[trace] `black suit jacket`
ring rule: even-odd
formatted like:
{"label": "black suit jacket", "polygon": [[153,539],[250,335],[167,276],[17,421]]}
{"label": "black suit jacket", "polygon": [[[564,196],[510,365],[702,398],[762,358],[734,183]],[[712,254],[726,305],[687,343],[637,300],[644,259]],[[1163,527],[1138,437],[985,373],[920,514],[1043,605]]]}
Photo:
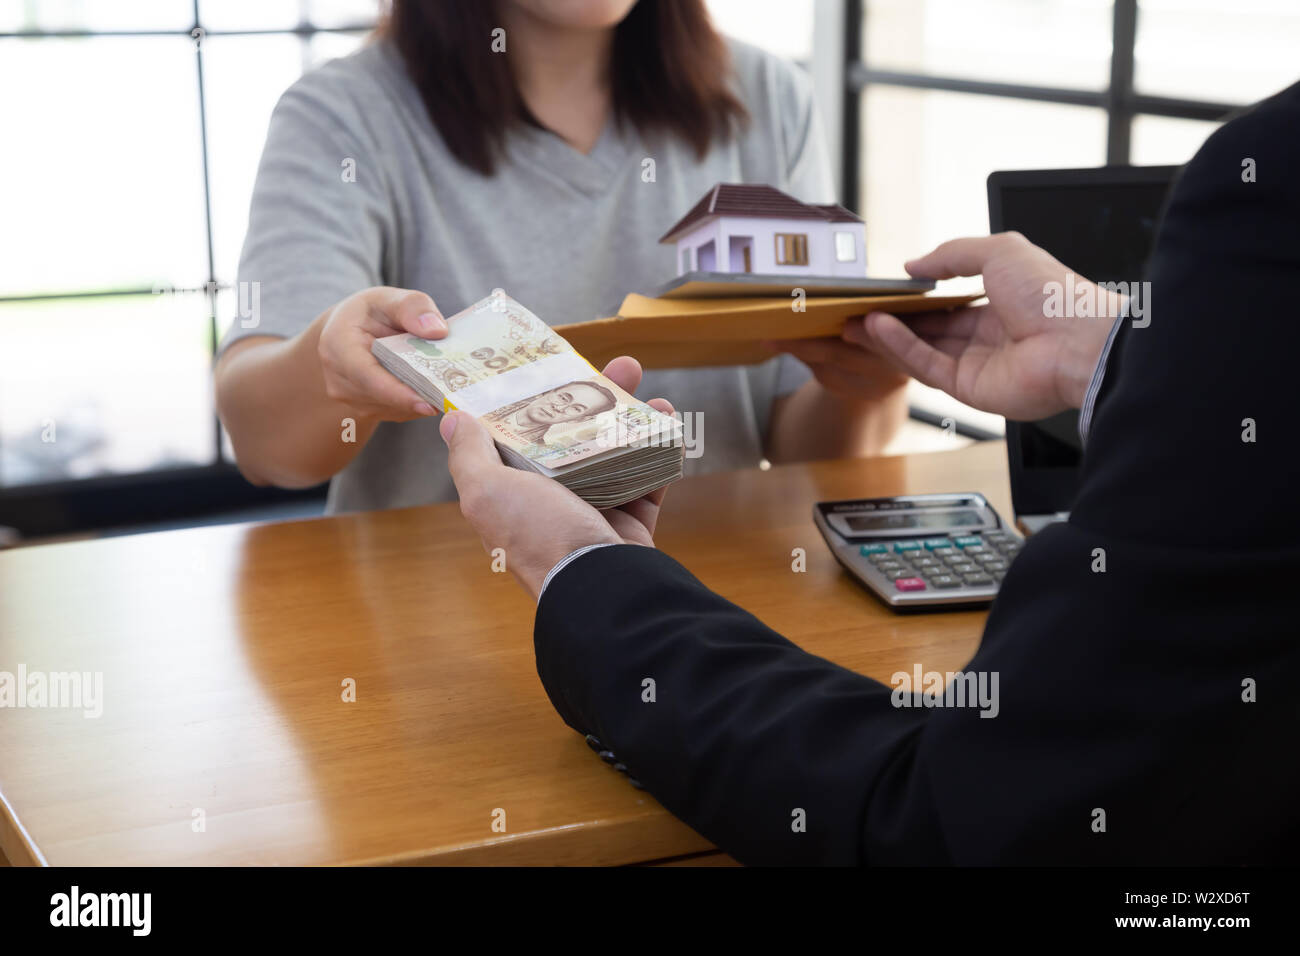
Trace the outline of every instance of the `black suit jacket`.
{"label": "black suit jacket", "polygon": [[[1198,863],[1295,862],[1300,844],[1300,690],[1300,521],[1300,457],[1295,398],[1300,372],[1300,93],[1298,84],[1217,130],[1185,170],[1170,199],[1151,264],[1151,326],[1124,329],[1116,343],[1092,425],[1073,517],[1031,539],[1008,573],[969,671],[999,673],[999,716],[982,719],[979,709],[903,709],[891,705],[891,688],[808,654],[708,589],[662,552],[632,546],[606,548],[582,556],[554,578],[539,604],[535,632],[538,673],[567,724],[599,739],[668,809],[744,863]],[[656,700],[643,702],[642,681],[655,680]],[[1105,550],[1106,572],[1092,571],[1097,548]],[[1256,441],[1244,442],[1245,418],[1255,421]],[[1255,182],[1242,181],[1245,161],[1253,160]],[[806,831],[791,825],[803,809]]]}

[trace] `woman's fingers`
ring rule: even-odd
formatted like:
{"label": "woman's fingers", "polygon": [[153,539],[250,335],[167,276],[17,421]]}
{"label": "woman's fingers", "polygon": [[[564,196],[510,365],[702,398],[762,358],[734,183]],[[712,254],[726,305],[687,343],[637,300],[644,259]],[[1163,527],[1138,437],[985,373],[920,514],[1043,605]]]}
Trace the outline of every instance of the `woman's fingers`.
{"label": "woman's fingers", "polygon": [[811,366],[824,366],[837,368],[849,375],[855,375],[865,378],[876,378],[889,371],[888,365],[877,352],[875,346],[868,340],[859,341],[855,340],[846,341],[829,337],[801,340],[783,340],[772,343],[774,348],[792,355]]}
{"label": "woman's fingers", "polygon": [[386,287],[380,287],[372,292],[371,305],[379,310],[386,319],[386,324],[397,330],[401,330],[428,339],[442,338],[448,333],[448,325],[432,298],[423,292]]}
{"label": "woman's fingers", "polygon": [[437,414],[437,410],[416,392],[404,384],[380,365],[377,361],[372,360],[373,364],[356,370],[350,375],[350,379],[359,392],[370,402],[379,407],[395,410],[405,410],[414,415],[428,416]]}

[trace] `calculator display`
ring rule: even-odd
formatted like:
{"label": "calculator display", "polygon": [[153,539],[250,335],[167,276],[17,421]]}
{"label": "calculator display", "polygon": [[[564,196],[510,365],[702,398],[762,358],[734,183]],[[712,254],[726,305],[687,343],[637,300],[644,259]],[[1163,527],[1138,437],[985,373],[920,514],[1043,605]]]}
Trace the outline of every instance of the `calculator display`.
{"label": "calculator display", "polygon": [[929,512],[906,511],[865,514],[843,515],[842,519],[851,531],[916,530],[943,530],[958,529],[983,525],[984,519],[977,511]]}

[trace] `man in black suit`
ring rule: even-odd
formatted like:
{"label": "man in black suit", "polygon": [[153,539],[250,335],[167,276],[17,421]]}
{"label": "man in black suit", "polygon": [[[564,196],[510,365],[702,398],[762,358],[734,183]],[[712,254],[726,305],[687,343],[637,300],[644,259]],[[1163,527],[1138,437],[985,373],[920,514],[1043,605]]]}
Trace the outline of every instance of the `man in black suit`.
{"label": "man in black suit", "polygon": [[[1185,170],[1173,192],[1150,265],[1149,324],[1044,317],[1044,290],[1068,269],[1017,235],[955,240],[908,266],[918,276],[983,275],[989,305],[912,321],[876,314],[846,329],[843,339],[793,346],[821,377],[845,387],[864,347],[968,403],[1015,418],[1038,418],[1069,407],[1083,408],[1087,442],[1081,487],[1069,520],[1032,538],[1007,574],[968,672],[999,674],[998,715],[985,720],[979,708],[897,707],[891,688],[806,653],[708,589],[651,543],[660,495],[599,514],[555,483],[501,466],[485,430],[459,412],[442,423],[464,512],[490,547],[505,547],[522,584],[540,599],[534,632],[539,674],[562,719],[609,750],[668,809],[745,863],[1247,863],[1296,859],[1300,846],[1300,777],[1294,748],[1300,736],[1300,613],[1290,599],[1300,588],[1300,529],[1293,494],[1300,471],[1291,419],[1300,333],[1300,89],[1297,84],[1216,131]],[[640,378],[635,363],[622,358],[607,371],[626,387]],[[646,676],[656,680],[656,702],[641,699]]]}

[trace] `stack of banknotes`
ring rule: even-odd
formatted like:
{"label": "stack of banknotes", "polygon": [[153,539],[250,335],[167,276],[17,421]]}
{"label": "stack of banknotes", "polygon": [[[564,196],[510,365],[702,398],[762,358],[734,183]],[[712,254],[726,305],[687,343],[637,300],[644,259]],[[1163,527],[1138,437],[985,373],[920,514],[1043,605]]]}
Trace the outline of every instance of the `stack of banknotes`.
{"label": "stack of banknotes", "polygon": [[681,420],[656,410],[627,393],[595,369],[547,324],[500,289],[448,320],[449,334],[441,340],[425,340],[406,332],[375,340],[371,350],[382,365],[439,410],[465,410],[487,426],[506,465],[551,477],[597,508],[611,508],[635,499],[682,476],[683,459]]}

